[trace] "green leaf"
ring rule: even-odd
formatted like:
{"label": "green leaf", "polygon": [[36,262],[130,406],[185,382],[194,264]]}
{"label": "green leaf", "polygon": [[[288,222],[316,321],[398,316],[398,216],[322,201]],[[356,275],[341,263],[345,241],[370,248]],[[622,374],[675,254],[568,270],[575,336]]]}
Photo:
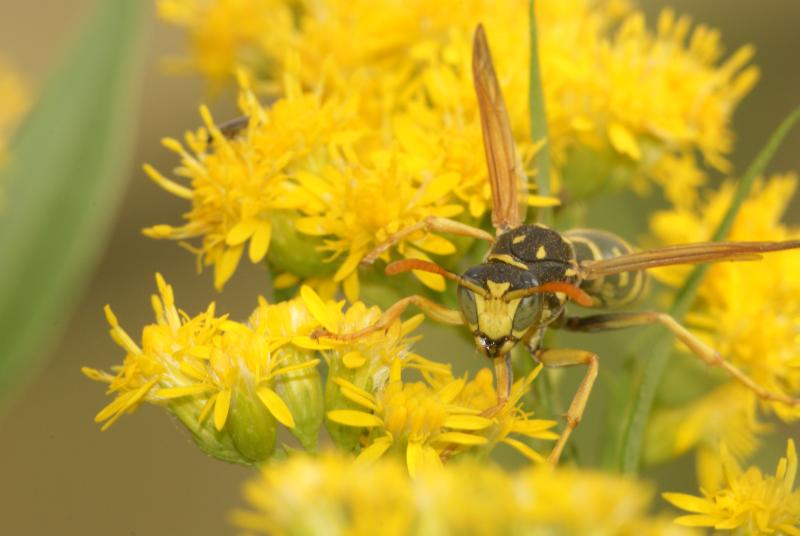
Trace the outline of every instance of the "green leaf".
{"label": "green leaf", "polygon": [[[547,141],[537,152],[535,160],[537,195],[550,196],[550,147],[548,136],[547,120],[539,61],[538,34],[535,12],[535,0],[529,0],[529,37],[530,55],[529,78],[529,115],[532,140],[537,143],[543,140]],[[542,207],[537,210],[539,222],[549,225],[552,224],[552,209],[548,207]]]}
{"label": "green leaf", "polygon": [[[655,395],[674,343],[674,339],[664,328],[656,331],[648,330],[647,345],[638,344],[639,349],[647,349],[645,359],[635,375],[627,412],[622,429],[621,453],[619,457],[622,471],[628,474],[637,473],[641,456],[643,439]],[[800,107],[798,107],[782,122],[748,168],[740,181],[734,198],[723,219],[712,238],[713,242],[723,240],[727,237],[736,215],[747,196],[756,178],[761,175],[790,129],[800,118]],[[677,294],[670,312],[679,321],[686,313],[694,301],[698,289],[708,269],[708,265],[697,265]]]}
{"label": "green leaf", "polygon": [[0,212],[0,401],[33,372],[45,357],[47,346],[64,326],[71,307],[89,278],[100,247],[108,236],[113,216],[129,170],[140,67],[142,26],[147,2],[135,1],[103,0],[97,6],[74,47],[63,59],[55,74],[41,90],[41,96],[10,146],[11,164],[2,172],[0,183],[5,190],[5,203]]}

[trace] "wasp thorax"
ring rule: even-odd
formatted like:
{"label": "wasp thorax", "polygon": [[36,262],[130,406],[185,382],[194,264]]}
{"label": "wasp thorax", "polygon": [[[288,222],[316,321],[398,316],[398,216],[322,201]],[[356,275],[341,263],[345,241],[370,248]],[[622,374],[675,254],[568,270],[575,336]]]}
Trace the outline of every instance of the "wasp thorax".
{"label": "wasp thorax", "polygon": [[542,313],[542,300],[539,294],[513,298],[509,297],[510,292],[536,287],[538,283],[531,273],[503,263],[489,262],[473,267],[464,274],[463,279],[470,285],[460,285],[458,292],[458,299],[462,315],[473,334],[477,345],[488,357],[492,358],[504,355],[538,322]]}

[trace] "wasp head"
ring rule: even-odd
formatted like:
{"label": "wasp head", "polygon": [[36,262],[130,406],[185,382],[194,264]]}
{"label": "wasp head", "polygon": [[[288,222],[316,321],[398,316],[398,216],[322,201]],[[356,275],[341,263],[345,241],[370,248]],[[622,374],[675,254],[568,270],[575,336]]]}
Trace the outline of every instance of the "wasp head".
{"label": "wasp head", "polygon": [[537,324],[542,314],[542,294],[536,294],[514,298],[513,292],[535,287],[539,284],[530,272],[502,263],[489,262],[478,265],[468,270],[462,277],[465,284],[459,285],[458,300],[463,318],[475,337],[476,345],[490,358],[500,357],[508,353],[519,340]]}

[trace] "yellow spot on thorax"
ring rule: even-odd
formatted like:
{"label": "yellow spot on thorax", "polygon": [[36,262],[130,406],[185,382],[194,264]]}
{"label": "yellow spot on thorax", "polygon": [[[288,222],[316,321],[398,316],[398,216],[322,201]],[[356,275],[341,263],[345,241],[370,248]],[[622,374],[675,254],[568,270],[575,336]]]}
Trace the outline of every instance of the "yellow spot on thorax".
{"label": "yellow spot on thorax", "polygon": [[536,253],[536,257],[537,259],[541,259],[545,258],[547,254],[546,250],[544,246],[539,246]]}
{"label": "yellow spot on thorax", "polygon": [[516,267],[524,270],[528,270],[528,266],[521,262],[516,260],[512,255],[506,254],[493,254],[488,256],[487,260],[492,260],[502,262]]}
{"label": "yellow spot on thorax", "polygon": [[512,241],[513,244],[518,244],[525,241],[526,237],[527,236],[523,234],[514,238]]}

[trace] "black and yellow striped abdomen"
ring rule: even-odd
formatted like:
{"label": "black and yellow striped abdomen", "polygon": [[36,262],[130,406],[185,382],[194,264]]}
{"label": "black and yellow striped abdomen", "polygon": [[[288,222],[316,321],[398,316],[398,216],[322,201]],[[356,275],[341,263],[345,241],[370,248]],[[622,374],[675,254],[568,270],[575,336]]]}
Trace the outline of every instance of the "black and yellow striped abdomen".
{"label": "black and yellow striped abdomen", "polygon": [[[583,281],[580,287],[598,301],[599,306],[613,308],[628,305],[636,301],[645,293],[647,285],[647,274],[643,271],[636,271],[610,275],[592,280]],[[578,263],[589,260],[608,259],[633,252],[630,245],[620,237],[605,231],[593,229],[578,229],[565,232],[564,237],[572,244]]]}

